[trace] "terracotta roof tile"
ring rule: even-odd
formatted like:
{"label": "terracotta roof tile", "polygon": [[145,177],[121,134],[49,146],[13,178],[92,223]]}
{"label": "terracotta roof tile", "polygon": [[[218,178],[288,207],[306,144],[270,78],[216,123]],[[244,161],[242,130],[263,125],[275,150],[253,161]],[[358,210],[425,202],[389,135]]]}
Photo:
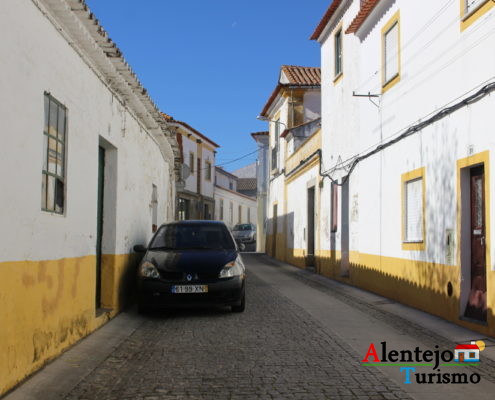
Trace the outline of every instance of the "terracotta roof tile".
{"label": "terracotta roof tile", "polygon": [[285,65],[282,65],[281,72],[284,72],[289,82],[288,84],[281,84],[279,81],[260,114],[261,116],[265,116],[269,108],[281,90],[285,86],[321,86],[321,67],[309,67]]}
{"label": "terracotta roof tile", "polygon": [[331,18],[339,6],[341,4],[342,0],[333,0],[329,7],[320,21],[318,25],[313,33],[310,38],[310,40],[317,40],[320,36],[323,31]]}
{"label": "terracotta roof tile", "polygon": [[257,186],[257,179],[255,178],[239,178],[238,181],[237,186],[237,190],[256,190]]}
{"label": "terracotta roof tile", "polygon": [[303,85],[301,86],[313,85],[317,86],[321,84],[321,69],[318,67],[307,67],[287,65],[282,65],[281,69],[287,77],[291,85]]}
{"label": "terracotta roof tile", "polygon": [[366,0],[361,6],[361,8],[359,12],[353,20],[345,32],[346,34],[355,33],[362,25],[371,13],[380,0]]}

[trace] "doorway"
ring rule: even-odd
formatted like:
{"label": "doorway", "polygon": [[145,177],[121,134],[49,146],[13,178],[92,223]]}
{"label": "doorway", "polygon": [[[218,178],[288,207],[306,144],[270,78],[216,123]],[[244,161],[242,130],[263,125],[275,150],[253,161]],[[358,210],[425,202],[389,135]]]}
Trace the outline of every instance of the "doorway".
{"label": "doorway", "polygon": [[463,317],[483,322],[487,321],[487,287],[486,264],[486,233],[485,174],[484,165],[479,165],[467,169],[464,174],[465,178],[464,187],[469,195],[463,196],[464,203],[463,210],[464,211],[463,220],[463,250],[469,245],[469,255],[466,249],[462,257],[465,262],[464,268],[462,268],[462,280],[466,282],[464,289],[465,295],[465,307],[463,313]]}
{"label": "doorway", "polygon": [[276,250],[278,227],[278,219],[277,214],[278,210],[278,205],[274,203],[273,208],[272,227],[273,227],[272,246],[272,256],[276,258]]}
{"label": "doorway", "polygon": [[343,277],[349,277],[349,178],[344,178],[345,182],[342,183],[341,190],[341,270],[340,272]]}
{"label": "doorway", "polygon": [[97,224],[96,247],[96,278],[95,305],[96,309],[101,308],[101,280],[102,275],[101,271],[102,269],[102,249],[103,227],[103,218],[104,196],[105,168],[105,149],[99,145],[98,174],[97,201]]}
{"label": "doorway", "polygon": [[315,187],[313,186],[307,189],[307,230],[308,234],[307,239],[307,249],[306,266],[314,266],[315,257],[314,252],[315,254]]}

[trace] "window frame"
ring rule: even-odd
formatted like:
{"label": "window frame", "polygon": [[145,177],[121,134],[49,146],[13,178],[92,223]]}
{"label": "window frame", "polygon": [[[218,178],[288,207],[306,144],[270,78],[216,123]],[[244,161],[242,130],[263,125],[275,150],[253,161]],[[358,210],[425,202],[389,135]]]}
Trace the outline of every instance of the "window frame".
{"label": "window frame", "polygon": [[280,131],[280,117],[278,117],[273,121],[274,127],[274,146],[272,147],[271,156],[271,170],[274,171],[278,171],[279,165],[279,141],[281,132]]}
{"label": "window frame", "polygon": [[460,30],[461,32],[468,28],[471,25],[482,16],[492,9],[495,5],[495,2],[492,0],[484,0],[470,10],[468,12],[467,1],[469,0],[460,0]]}
{"label": "window frame", "polygon": [[205,161],[206,167],[206,171],[205,178],[207,181],[211,181],[212,179],[212,163],[208,160]]}
{"label": "window frame", "polygon": [[[343,76],[343,29],[341,23],[334,33],[334,84]],[[339,45],[337,48],[337,43]]]}
{"label": "window frame", "polygon": [[[400,11],[397,11],[389,20],[384,26],[381,31],[382,57],[382,80],[381,84],[382,88],[382,93],[384,93],[390,89],[394,86],[400,81],[401,77],[401,38],[400,15]],[[397,24],[397,73],[391,77],[392,78],[387,79],[386,74],[386,67],[387,63],[386,56],[386,36]]]}
{"label": "window frame", "polygon": [[196,160],[194,152],[189,151],[189,160],[190,174],[193,174],[195,171],[195,164]]}
{"label": "window frame", "polygon": [[[67,107],[48,92],[44,92],[43,100],[44,114],[43,141],[43,149],[42,180],[41,203],[41,211],[53,214],[61,215],[65,215],[66,207],[66,180],[67,158],[68,115],[68,111]],[[53,102],[57,106],[56,115],[56,135],[54,136],[50,131],[51,106]],[[55,141],[56,151],[55,172],[50,171],[50,143]],[[51,176],[54,180],[53,193],[53,208],[48,207],[49,191],[49,180]],[[63,130],[63,135],[59,131],[59,113],[61,109],[64,113]],[[60,161],[61,174],[58,173],[59,165]],[[61,197],[61,205],[58,204]],[[59,151],[59,145],[61,149],[61,154]],[[48,109],[45,108],[48,102]]]}
{"label": "window frame", "polygon": [[[418,250],[423,251],[426,247],[426,191],[425,168],[422,167],[401,175],[402,219],[402,226],[401,230],[402,240],[402,250]],[[407,193],[406,188],[407,184],[418,180],[421,179],[421,184],[422,192],[421,196],[422,208],[421,224],[422,236],[421,240],[407,240]]]}

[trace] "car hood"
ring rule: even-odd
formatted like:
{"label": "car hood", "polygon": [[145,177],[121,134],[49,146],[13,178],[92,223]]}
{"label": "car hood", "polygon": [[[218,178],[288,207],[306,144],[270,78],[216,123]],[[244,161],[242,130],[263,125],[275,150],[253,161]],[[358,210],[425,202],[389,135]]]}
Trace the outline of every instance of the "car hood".
{"label": "car hood", "polygon": [[234,250],[190,250],[174,251],[168,250],[166,251],[148,251],[143,261],[150,261],[160,270],[170,272],[181,272],[190,273],[209,272],[214,273],[218,272],[228,263],[236,259],[238,253]]}

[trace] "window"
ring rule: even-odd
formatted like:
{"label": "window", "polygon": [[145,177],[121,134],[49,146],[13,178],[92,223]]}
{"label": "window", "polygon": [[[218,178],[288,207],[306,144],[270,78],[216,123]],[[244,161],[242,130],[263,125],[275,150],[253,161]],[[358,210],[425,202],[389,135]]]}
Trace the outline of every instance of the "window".
{"label": "window", "polygon": [[331,186],[331,232],[337,232],[338,228],[338,186],[336,183],[332,183]]}
{"label": "window", "polygon": [[335,71],[334,75],[336,78],[340,76],[343,72],[342,63],[343,59],[342,38],[342,28],[340,28],[337,32],[334,37],[334,53]]}
{"label": "window", "polygon": [[224,216],[224,200],[222,199],[220,199],[220,203],[219,208],[220,206],[219,214],[220,220],[223,220]]}
{"label": "window", "polygon": [[205,162],[206,166],[206,180],[211,181],[212,172],[211,169],[211,162],[209,161],[207,161]]}
{"label": "window", "polygon": [[230,202],[230,216],[229,221],[230,219],[230,224],[233,225],[233,202]]}
{"label": "window", "polygon": [[279,146],[280,128],[280,121],[278,118],[274,123],[274,132],[275,130],[274,137],[274,146],[272,149],[272,170],[274,170],[278,168],[278,150]]}
{"label": "window", "polygon": [[190,152],[189,163],[190,170],[191,174],[194,173],[195,167],[194,169],[195,160],[195,156],[193,152]]}
{"label": "window", "polygon": [[461,0],[461,19],[460,17],[461,31],[467,28],[479,18],[490,10],[495,6],[495,1],[485,0]]}
{"label": "window", "polygon": [[67,109],[50,95],[45,92],[44,101],[44,112],[45,118],[43,137],[43,156],[42,179],[42,195],[41,206],[42,210],[62,214],[64,213],[65,193],[65,165],[67,118]]}
{"label": "window", "polygon": [[232,190],[233,190],[233,184],[232,180],[229,180],[229,189]]}
{"label": "window", "polygon": [[239,205],[238,212],[238,222],[239,224],[242,223],[242,205]]}
{"label": "window", "polygon": [[464,6],[464,15],[466,15],[473,12],[477,9],[484,3],[485,3],[489,0],[463,0]]}
{"label": "window", "polygon": [[382,81],[383,91],[387,90],[397,83],[400,79],[400,36],[399,15],[398,11],[385,26],[382,30],[382,46],[383,50],[382,59]]}
{"label": "window", "polygon": [[403,250],[424,250],[424,210],[425,206],[424,179],[424,168],[419,169],[402,175],[403,211]]}
{"label": "window", "polygon": [[251,223],[251,216],[250,209],[248,206],[247,213],[247,222],[250,223]]}

